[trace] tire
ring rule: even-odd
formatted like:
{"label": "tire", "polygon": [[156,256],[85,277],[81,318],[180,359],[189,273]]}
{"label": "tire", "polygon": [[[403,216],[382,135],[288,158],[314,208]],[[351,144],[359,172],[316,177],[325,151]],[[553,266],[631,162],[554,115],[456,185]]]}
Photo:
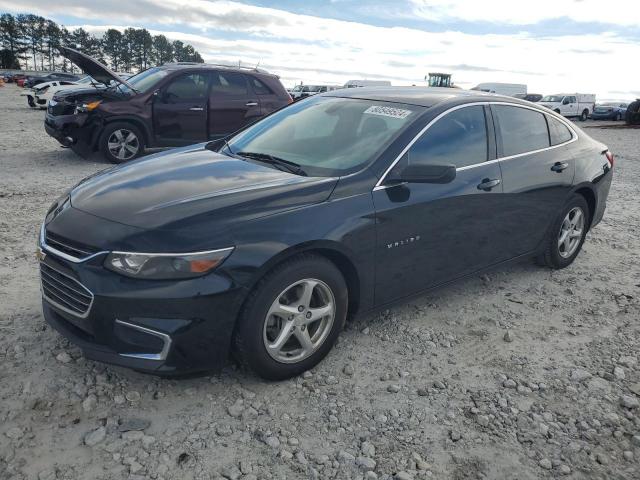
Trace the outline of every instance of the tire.
{"label": "tire", "polygon": [[554,112],[558,114],[562,114],[561,113],[559,109],[555,109]]}
{"label": "tire", "polygon": [[29,95],[30,96],[27,96],[28,105],[32,108],[35,108],[36,106],[35,102],[33,97]]}
{"label": "tire", "polygon": [[[99,139],[99,148],[106,159],[113,163],[118,164],[132,160],[140,156],[144,151],[144,138],[140,129],[133,124],[128,122],[116,122],[107,124]],[[113,147],[116,143],[120,147]]]}
{"label": "tire", "polygon": [[[555,269],[561,269],[571,265],[581,250],[592,214],[584,197],[578,194],[574,194],[568,201],[556,219],[548,232],[544,241],[544,249],[540,255],[536,258],[537,264]],[[579,237],[574,237],[575,243],[570,239],[569,249],[567,243],[560,244],[560,240],[569,225],[565,221],[571,222],[571,213],[575,219],[575,212],[580,210],[582,217],[582,224]],[[577,227],[572,232],[577,233]],[[568,233],[573,230],[569,229]]]}
{"label": "tire", "polygon": [[585,110],[583,110],[579,118],[580,118],[580,121],[586,121],[588,118],[589,112],[586,108]]}
{"label": "tire", "polygon": [[[232,347],[234,356],[241,364],[266,380],[283,380],[300,374],[318,364],[331,349],[344,325],[348,308],[348,290],[343,275],[332,262],[322,256],[311,254],[302,254],[277,266],[260,280],[246,301],[239,316],[234,333]],[[306,351],[298,338],[312,338]],[[326,314],[322,318],[318,312],[326,312],[332,303],[334,315]],[[303,292],[312,292],[311,301],[305,303]],[[305,304],[311,308],[300,310],[299,304]],[[304,320],[312,316],[313,311],[318,320]],[[281,307],[286,309],[282,317]],[[272,347],[269,351],[268,344]]]}
{"label": "tire", "polygon": [[622,116],[620,112],[617,112],[615,117],[614,120],[615,121],[620,121],[622,118]]}

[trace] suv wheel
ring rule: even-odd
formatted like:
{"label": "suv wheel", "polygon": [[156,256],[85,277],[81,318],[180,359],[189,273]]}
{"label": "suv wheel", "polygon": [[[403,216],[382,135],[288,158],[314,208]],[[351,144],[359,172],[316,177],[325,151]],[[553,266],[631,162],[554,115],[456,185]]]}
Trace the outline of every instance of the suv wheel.
{"label": "suv wheel", "polygon": [[239,317],[234,336],[234,354],[241,364],[248,367],[262,377],[271,380],[282,380],[302,373],[318,364],[331,349],[344,325],[347,311],[348,295],[345,280],[334,264],[324,257],[313,255],[301,255],[280,265],[262,279],[247,301]]}
{"label": "suv wheel", "polygon": [[131,160],[141,155],[144,150],[144,140],[140,131],[135,125],[124,122],[117,122],[112,124],[108,124],[101,135],[99,142],[99,147],[105,157],[113,163],[123,163]]}
{"label": "suv wheel", "polygon": [[590,213],[588,205],[584,197],[575,193],[566,204],[549,231],[545,240],[546,245],[542,254],[536,259],[538,264],[556,269],[561,269],[570,265],[575,259],[581,250],[586,234],[590,219]]}

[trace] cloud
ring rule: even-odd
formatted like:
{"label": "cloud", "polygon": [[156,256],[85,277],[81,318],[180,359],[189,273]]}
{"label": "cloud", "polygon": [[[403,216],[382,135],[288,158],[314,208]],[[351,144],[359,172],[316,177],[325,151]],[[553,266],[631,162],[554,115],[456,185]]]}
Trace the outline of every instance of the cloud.
{"label": "cloud", "polygon": [[[591,92],[612,99],[616,92],[630,92],[637,88],[636,78],[640,78],[640,63],[629,60],[640,57],[640,44],[619,36],[615,31],[600,33],[587,31],[574,35],[536,35],[534,28],[507,34],[479,34],[472,31],[433,31],[410,28],[399,18],[393,27],[301,14],[229,1],[182,0],[104,0],[100,2],[87,2],[79,0],[58,0],[56,10],[65,12],[66,18],[78,18],[83,26],[95,33],[106,29],[108,25],[123,29],[128,26],[145,26],[155,34],[161,33],[193,44],[207,61],[266,66],[279,75],[287,86],[297,82],[341,84],[353,78],[389,79],[395,84],[424,84],[424,76],[430,71],[445,69],[451,73],[455,83],[470,86],[483,82],[525,83],[533,92],[554,93],[565,91]],[[409,0],[409,6],[446,24],[447,17],[482,21],[490,18],[497,22],[534,22],[566,13],[565,2],[542,0],[533,8],[522,9],[521,3],[492,0],[472,3],[468,0],[424,2]],[[572,17],[589,21],[599,16],[604,20],[614,19],[611,11],[627,20],[636,16],[637,7],[629,15],[600,2],[597,12],[591,0],[572,5],[582,12]],[[21,0],[20,9],[50,16],[50,4],[42,0]],[[593,69],[598,65],[625,65],[624,75],[596,75]],[[14,0],[0,0],[0,9],[15,10]]]}
{"label": "cloud", "polygon": [[535,4],[527,4],[520,1],[503,0],[408,0],[412,6],[409,15],[433,21],[444,22],[454,20],[479,21],[497,24],[532,25],[543,21],[564,18],[568,21],[572,21],[584,23],[608,23],[614,25],[624,25],[635,26],[640,25],[640,9],[636,0],[613,0],[607,3],[600,0],[536,0]]}

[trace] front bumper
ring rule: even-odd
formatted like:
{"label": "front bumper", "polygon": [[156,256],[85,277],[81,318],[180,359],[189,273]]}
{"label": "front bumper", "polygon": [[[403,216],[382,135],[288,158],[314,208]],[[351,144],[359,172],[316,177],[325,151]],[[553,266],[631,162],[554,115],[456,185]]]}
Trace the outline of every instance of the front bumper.
{"label": "front bumper", "polygon": [[[81,349],[87,358],[160,375],[175,375],[217,370],[227,362],[231,337],[243,290],[226,277],[215,272],[200,278],[177,281],[146,281],[127,278],[105,269],[102,265],[107,252],[98,252],[80,262],[67,259],[68,255],[47,244],[41,238],[41,288],[43,296],[43,315],[48,324]],[[80,313],[70,306],[77,305],[78,297],[76,292],[81,292],[87,299],[88,309]]]}
{"label": "front bumper", "polygon": [[75,146],[80,153],[89,153],[93,150],[95,143],[95,128],[89,120],[89,114],[57,115],[53,115],[47,111],[44,122],[44,127],[47,134],[55,139],[65,147]]}
{"label": "front bumper", "polygon": [[616,114],[617,113],[609,113],[611,112],[603,113],[595,113],[595,112],[591,114],[591,119],[596,120],[611,120],[615,118]]}

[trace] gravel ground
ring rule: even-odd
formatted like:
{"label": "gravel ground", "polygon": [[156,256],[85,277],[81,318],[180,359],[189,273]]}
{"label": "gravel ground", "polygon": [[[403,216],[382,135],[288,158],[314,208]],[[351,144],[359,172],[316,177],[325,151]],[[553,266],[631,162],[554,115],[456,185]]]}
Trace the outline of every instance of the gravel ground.
{"label": "gravel ground", "polygon": [[607,144],[617,155],[616,172],[604,221],[588,235],[583,251],[572,267],[556,272],[523,263],[450,286],[384,312],[359,318],[347,326],[334,350],[317,369],[289,381],[269,384],[230,366],[217,375],[192,379],[166,380],[85,360],[78,350],[45,325],[41,313],[37,267],[34,255],[37,230],[48,206],[67,186],[108,165],[99,159],[84,161],[49,138],[42,129],[43,112],[28,109],[16,86],[0,87],[0,411],[0,479],[264,479],[333,478],[337,479],[512,478],[640,478],[640,215],[640,130],[589,128],[588,133]]}

